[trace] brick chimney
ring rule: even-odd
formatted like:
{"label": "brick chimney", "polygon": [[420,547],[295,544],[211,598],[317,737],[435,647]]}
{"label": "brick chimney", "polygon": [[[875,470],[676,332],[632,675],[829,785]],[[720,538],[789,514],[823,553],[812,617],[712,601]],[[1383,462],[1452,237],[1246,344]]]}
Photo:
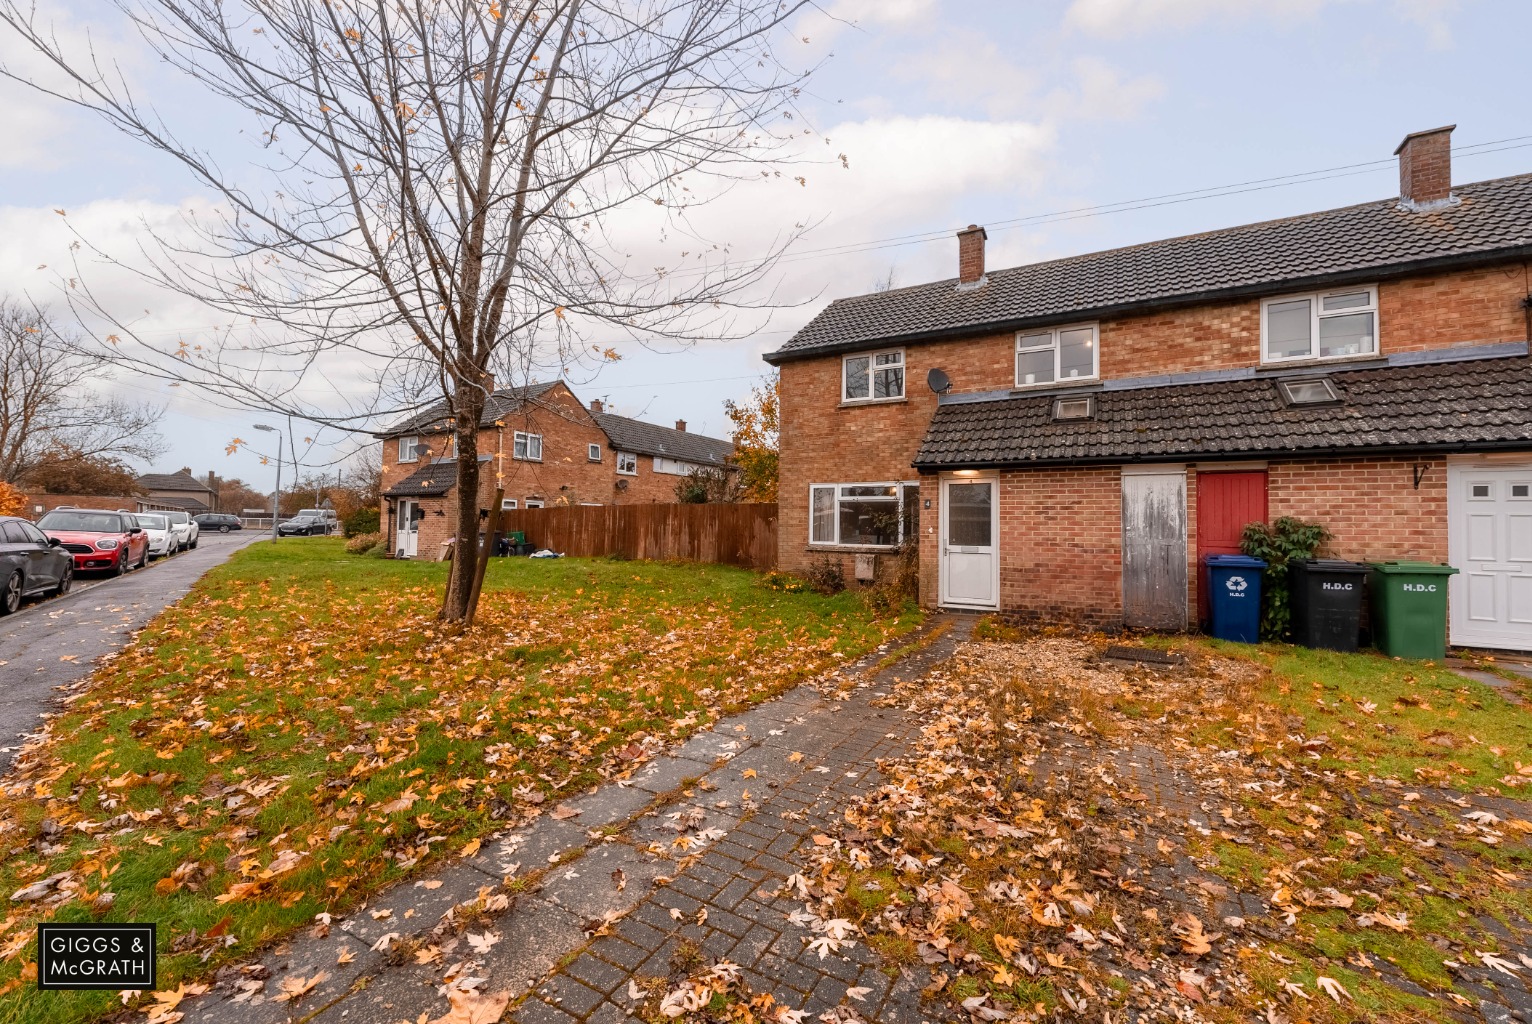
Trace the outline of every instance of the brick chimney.
{"label": "brick chimney", "polygon": [[600,399],[592,399],[589,403],[589,408],[592,413],[604,413],[604,402]]}
{"label": "brick chimney", "polygon": [[971,224],[965,229],[957,233],[959,248],[959,289],[979,287],[983,282],[985,277],[985,243],[988,235],[983,227]]}
{"label": "brick chimney", "polygon": [[678,419],[675,423],[675,430],[681,432],[685,432],[687,428],[686,420],[682,419]]}
{"label": "brick chimney", "polygon": [[1394,153],[1399,159],[1401,206],[1412,209],[1433,209],[1452,203],[1450,146],[1451,134],[1456,125],[1413,133],[1405,137]]}

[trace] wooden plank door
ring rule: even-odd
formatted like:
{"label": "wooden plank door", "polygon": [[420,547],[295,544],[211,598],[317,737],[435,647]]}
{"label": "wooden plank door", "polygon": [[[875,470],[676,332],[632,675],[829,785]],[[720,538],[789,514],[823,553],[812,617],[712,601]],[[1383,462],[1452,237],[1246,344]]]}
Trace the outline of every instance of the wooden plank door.
{"label": "wooden plank door", "polygon": [[1240,541],[1244,526],[1252,522],[1265,522],[1268,514],[1267,473],[1264,469],[1247,471],[1215,471],[1199,472],[1197,478],[1197,525],[1196,566],[1199,621],[1205,623],[1208,618],[1207,599],[1202,579],[1203,560],[1208,555],[1240,553]]}
{"label": "wooden plank door", "polygon": [[1130,627],[1177,630],[1186,628],[1187,589],[1186,570],[1187,558],[1185,472],[1180,466],[1162,472],[1124,473],[1122,480],[1122,575],[1124,623]]}

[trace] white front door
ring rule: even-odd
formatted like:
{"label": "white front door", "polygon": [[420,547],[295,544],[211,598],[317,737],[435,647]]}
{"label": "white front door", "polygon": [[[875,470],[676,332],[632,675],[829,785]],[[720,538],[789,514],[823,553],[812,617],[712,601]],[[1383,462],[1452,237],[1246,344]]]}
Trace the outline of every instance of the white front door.
{"label": "white front door", "polygon": [[1448,466],[1449,563],[1460,571],[1449,581],[1450,641],[1455,645],[1532,651],[1532,465],[1477,464],[1463,463]]}
{"label": "white front door", "polygon": [[992,479],[949,478],[942,481],[940,537],[940,604],[946,605],[993,609],[999,607],[998,518],[997,482]]}
{"label": "white front door", "polygon": [[418,549],[418,533],[419,521],[414,515],[419,503],[402,499],[399,503],[395,553],[404,557],[415,557]]}

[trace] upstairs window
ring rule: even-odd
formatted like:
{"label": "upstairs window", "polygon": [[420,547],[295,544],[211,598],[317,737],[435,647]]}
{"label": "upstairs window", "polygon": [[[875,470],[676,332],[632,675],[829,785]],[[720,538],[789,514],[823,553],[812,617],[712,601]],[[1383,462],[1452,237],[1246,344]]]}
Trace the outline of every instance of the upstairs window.
{"label": "upstairs window", "polygon": [[616,470],[618,474],[634,476],[638,475],[638,459],[636,454],[624,452],[616,452]]}
{"label": "upstairs window", "polygon": [[588,445],[588,461],[593,462],[602,462],[602,448],[600,444],[592,443]]}
{"label": "upstairs window", "polygon": [[848,402],[893,400],[905,397],[904,354],[903,349],[844,357],[843,363],[843,401]]}
{"label": "upstairs window", "polygon": [[398,439],[397,456],[397,461],[401,463],[418,461],[421,444],[418,435],[403,436]]}
{"label": "upstairs window", "polygon": [[514,432],[513,457],[518,460],[531,461],[541,461],[543,456],[542,448],[543,444],[542,435],[522,432]]}
{"label": "upstairs window", "polygon": [[1373,286],[1268,299],[1262,303],[1262,362],[1269,363],[1314,359],[1336,359],[1377,354],[1377,289]]}
{"label": "upstairs window", "polygon": [[1035,386],[1096,379],[1099,374],[1099,332],[1097,324],[1086,324],[1036,331],[1018,332],[1016,346],[1016,383],[1018,387]]}

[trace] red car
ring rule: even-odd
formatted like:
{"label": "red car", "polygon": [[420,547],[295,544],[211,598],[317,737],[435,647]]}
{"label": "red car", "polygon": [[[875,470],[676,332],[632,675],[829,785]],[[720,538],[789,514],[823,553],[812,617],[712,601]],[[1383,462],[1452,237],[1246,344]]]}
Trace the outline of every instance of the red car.
{"label": "red car", "polygon": [[76,571],[109,571],[121,576],[131,568],[140,568],[148,563],[148,536],[136,523],[131,513],[66,507],[61,507],[48,512],[36,524],[48,537],[58,539],[65,550],[71,553]]}

